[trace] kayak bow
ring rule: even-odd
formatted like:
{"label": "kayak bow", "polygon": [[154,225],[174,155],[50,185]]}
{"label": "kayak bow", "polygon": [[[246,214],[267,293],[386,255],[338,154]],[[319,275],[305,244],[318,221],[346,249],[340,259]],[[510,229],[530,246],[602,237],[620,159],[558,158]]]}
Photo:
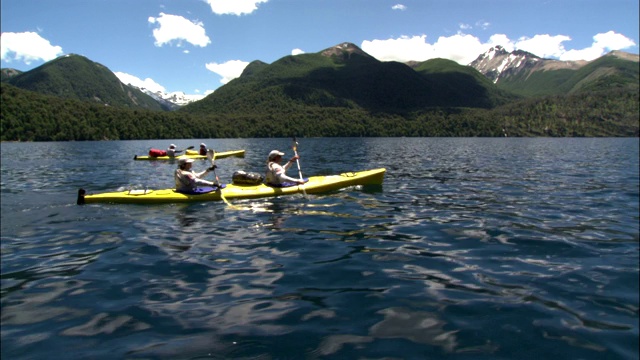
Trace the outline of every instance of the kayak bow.
{"label": "kayak bow", "polygon": [[[185,158],[197,160],[207,159],[207,155],[191,154],[183,154],[175,157],[165,156],[154,157],[146,155],[134,155],[134,160],[178,160],[182,158]],[[238,157],[245,157],[245,150],[231,150],[233,151],[216,152],[216,159],[224,158],[233,156]]]}
{"label": "kayak bow", "polygon": [[128,190],[124,191],[93,194],[87,194],[84,189],[79,189],[78,193],[77,204],[94,203],[132,203],[143,204],[166,203],[211,201],[220,201],[222,194],[227,200],[234,199],[243,199],[268,197],[306,192],[307,193],[320,193],[332,191],[355,185],[382,185],[386,169],[380,168],[366,171],[343,173],[339,175],[319,176],[313,176],[303,185],[298,185],[287,187],[272,187],[264,184],[254,185],[243,185],[227,184],[224,188],[201,194],[186,194],[177,192],[173,189],[151,190]]}

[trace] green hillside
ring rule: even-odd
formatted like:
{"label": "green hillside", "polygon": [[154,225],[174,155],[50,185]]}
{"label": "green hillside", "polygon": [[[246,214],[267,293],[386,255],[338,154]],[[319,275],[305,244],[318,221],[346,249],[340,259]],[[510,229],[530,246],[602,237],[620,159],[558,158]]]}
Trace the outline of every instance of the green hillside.
{"label": "green hillside", "polygon": [[21,74],[22,72],[18,70],[14,69],[6,68],[8,69],[1,69],[0,72],[0,81],[5,82],[3,81],[7,81],[11,78]]}
{"label": "green hillside", "polygon": [[565,86],[569,93],[623,89],[638,89],[640,82],[640,63],[621,59],[615,56],[607,55],[593,61],[576,71],[574,75],[567,82]]}
{"label": "green hillside", "polygon": [[414,70],[420,74],[429,82],[434,84],[438,90],[438,97],[443,101],[446,99],[461,99],[455,106],[469,107],[490,108],[516,100],[518,97],[511,93],[504,90],[500,89],[488,79],[476,70],[468,66],[463,66],[451,60],[443,59],[431,59],[414,66]]}
{"label": "green hillside", "polygon": [[597,91],[606,91],[621,88],[627,88],[632,90],[638,87],[639,79],[639,63],[635,61],[624,60],[615,56],[605,55],[576,70],[567,69],[547,70],[540,70],[532,72],[523,72],[517,75],[505,79],[498,84],[499,88],[521,95],[531,97]]}
{"label": "green hillside", "polygon": [[76,55],[59,58],[23,74],[3,68],[4,79],[1,84],[0,139],[4,141],[122,140],[135,139],[291,137],[464,136],[639,136],[639,110],[638,63],[607,55],[578,70],[541,71],[512,82],[513,88],[524,94],[548,94],[521,98],[496,86],[474,69],[448,60],[436,59],[410,65],[393,62],[380,62],[352,44],[344,43],[317,53],[283,57],[271,64],[255,61],[249,64],[242,74],[204,99],[174,111],[162,111],[153,99],[124,85],[106,67]]}
{"label": "green hillside", "polygon": [[467,107],[489,108],[506,101],[507,96],[474,70],[466,67],[447,67],[447,72],[431,71],[429,64],[421,65],[419,72],[404,64],[393,62],[381,62],[352,46],[346,50],[330,49],[318,53],[287,56],[271,64],[251,63],[242,75],[202,100],[184,107],[180,111],[190,113],[241,114],[265,114],[277,112],[305,111],[307,107],[331,107],[363,110],[376,113],[405,114],[430,108]]}
{"label": "green hillside", "polygon": [[147,95],[138,90],[122,84],[115,74],[104,66],[79,55],[67,55],[48,62],[34,69],[10,78],[6,81],[17,87],[43,94],[52,95],[64,98],[88,101],[110,106],[133,108],[143,108],[155,110],[162,110],[160,104]]}

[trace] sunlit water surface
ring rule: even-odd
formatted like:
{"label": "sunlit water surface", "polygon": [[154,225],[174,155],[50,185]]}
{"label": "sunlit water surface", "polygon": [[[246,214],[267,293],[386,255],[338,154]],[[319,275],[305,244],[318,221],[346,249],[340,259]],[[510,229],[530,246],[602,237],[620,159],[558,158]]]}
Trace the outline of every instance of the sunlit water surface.
{"label": "sunlit water surface", "polygon": [[[334,139],[298,139],[302,174],[309,176],[385,167],[387,172],[382,188],[349,188],[324,195],[299,195],[246,201],[156,205],[75,204],[77,190],[82,187],[90,192],[171,187],[174,162],[132,161],[134,155],[174,142],[181,148],[205,142],[218,151],[246,149],[246,158],[219,159],[217,174],[227,182],[235,170],[263,171],[265,157],[271,149],[281,149],[291,156],[291,139],[250,139],[44,143],[1,143],[1,197],[1,342],[3,359],[93,359],[138,358],[375,359],[478,358],[559,359],[638,359],[639,208],[638,139],[516,139],[338,138]],[[208,166],[203,161],[193,164],[198,171]]]}

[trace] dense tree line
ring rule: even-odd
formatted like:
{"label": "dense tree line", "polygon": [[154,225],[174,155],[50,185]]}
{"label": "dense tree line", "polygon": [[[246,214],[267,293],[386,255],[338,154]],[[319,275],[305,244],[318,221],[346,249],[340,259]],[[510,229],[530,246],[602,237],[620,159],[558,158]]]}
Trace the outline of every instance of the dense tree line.
{"label": "dense tree line", "polygon": [[520,136],[626,136],[639,136],[639,90],[618,89],[595,93],[585,92],[568,96],[558,96],[529,99],[499,107],[492,111],[494,117],[501,120],[506,131],[509,135]]}
{"label": "dense tree line", "polygon": [[254,113],[246,107],[233,113],[211,114],[126,109],[38,94],[3,83],[1,88],[0,125],[2,141],[128,140],[137,139],[212,138],[307,137],[390,137],[400,136],[421,137],[433,136],[446,137],[550,136],[639,136],[639,91],[623,90],[529,99],[517,101],[494,109],[448,108],[434,108],[412,113],[375,113],[352,106],[298,106],[281,102],[272,103],[269,112]]}

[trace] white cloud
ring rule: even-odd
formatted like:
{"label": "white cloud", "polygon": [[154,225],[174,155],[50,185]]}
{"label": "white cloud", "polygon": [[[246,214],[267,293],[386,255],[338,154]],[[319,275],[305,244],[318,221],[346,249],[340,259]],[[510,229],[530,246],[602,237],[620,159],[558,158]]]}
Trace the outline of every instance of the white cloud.
{"label": "white cloud", "polygon": [[43,38],[38,34],[34,32],[12,33],[14,32],[5,32],[0,35],[1,60],[6,62],[17,61],[21,61],[28,65],[35,61],[47,61],[52,60],[63,54],[61,46],[54,46],[47,40]]}
{"label": "white cloud", "polygon": [[210,6],[213,13],[220,15],[235,15],[239,16],[245,14],[249,14],[257,10],[257,5],[261,3],[265,3],[269,0],[205,0]]}
{"label": "white cloud", "polygon": [[152,31],[155,39],[155,45],[159,47],[170,43],[175,40],[180,47],[184,40],[196,46],[204,47],[211,43],[211,42],[205,31],[204,26],[201,22],[193,22],[181,16],[160,13],[158,18],[149,17],[148,22],[152,24],[156,24],[160,25]]}
{"label": "white cloud", "polygon": [[243,71],[249,63],[239,60],[231,60],[224,63],[219,64],[214,62],[206,64],[206,68],[211,71],[221,76],[223,78],[219,81],[223,84],[225,84],[241,75]]}
{"label": "white cloud", "polygon": [[164,92],[166,91],[164,87],[157,83],[153,80],[149,78],[143,80],[133,75],[121,72],[115,72],[115,74],[122,83],[129,85],[129,84],[135,86],[139,88],[144,88],[149,90],[153,92]]}
{"label": "white cloud", "polygon": [[488,42],[486,43],[487,47],[487,50],[492,47],[498,46],[499,45],[503,47],[506,51],[511,52],[515,50],[515,44],[504,34],[495,34],[490,37]]}
{"label": "white cloud", "polygon": [[467,31],[475,28],[474,27],[482,29],[480,30],[487,30],[491,25],[491,23],[482,20],[476,22],[475,25],[471,25],[466,23],[459,23],[459,27],[460,31]]}
{"label": "white cloud", "polygon": [[480,53],[484,52],[486,47],[476,38],[470,35],[461,34],[457,34],[450,37],[441,37],[433,44],[429,44],[426,40],[426,35],[416,36],[411,37],[405,36],[396,39],[363,41],[360,47],[367,53],[382,61],[396,61],[405,62],[413,60],[416,61],[424,61],[434,58],[444,58],[453,60],[462,64],[466,64],[474,60]]}
{"label": "white cloud", "polygon": [[394,10],[398,10],[403,11],[407,9],[407,7],[405,5],[401,4],[395,4],[397,5],[393,5],[392,8]]}
{"label": "white cloud", "polygon": [[475,25],[483,30],[484,30],[488,29],[491,25],[492,24],[486,21],[477,21]]}
{"label": "white cloud", "polygon": [[460,33],[449,37],[439,37],[434,46],[435,57],[449,59],[465,65],[476,59],[478,55],[486,51],[488,47],[482,43],[476,36]]}
{"label": "white cloud", "polygon": [[564,60],[593,60],[611,50],[621,50],[636,46],[634,41],[620,34],[610,31],[595,35],[593,45],[585,49],[567,50],[563,44],[572,39],[564,35],[553,35],[543,34],[530,37],[521,37],[517,41],[513,41],[504,34],[493,34],[487,42],[483,42],[478,38],[472,35],[460,33],[447,37],[439,37],[435,43],[428,43],[426,35],[414,36],[404,36],[383,40],[366,40],[362,42],[361,47],[367,53],[382,61],[397,61],[401,62],[414,61],[424,61],[434,58],[443,58],[453,60],[465,66],[490,48],[501,44],[508,52],[518,49],[526,51],[541,57]]}
{"label": "white cloud", "polygon": [[532,38],[522,37],[516,41],[515,45],[517,49],[523,50],[544,58],[559,58],[562,54],[566,52],[563,43],[572,39],[570,37],[563,35],[557,35],[553,36],[546,34],[536,35]]}
{"label": "white cloud", "polygon": [[605,53],[599,48],[592,47],[579,50],[571,50],[567,51],[560,56],[559,59],[564,61],[585,60],[589,60],[587,61],[593,60],[603,55]]}
{"label": "white cloud", "polygon": [[570,50],[560,56],[560,60],[577,60],[581,59],[586,60],[593,60],[613,50],[620,50],[636,46],[635,42],[621,34],[616,33],[612,31],[605,33],[599,33],[593,37],[594,42],[593,42],[591,47],[579,50]]}
{"label": "white cloud", "polygon": [[433,57],[433,46],[426,42],[426,35],[409,37],[405,36],[395,39],[363,41],[360,46],[362,50],[381,61],[395,61],[406,62],[412,60],[423,61]]}
{"label": "white cloud", "polygon": [[619,50],[632,47],[636,45],[634,41],[621,34],[616,33],[612,31],[606,33],[602,33],[598,34],[593,37],[594,41],[594,46],[600,47],[609,51],[614,50]]}
{"label": "white cloud", "polygon": [[295,49],[293,49],[291,53],[292,55],[296,55],[303,54],[306,52],[298,48]]}

